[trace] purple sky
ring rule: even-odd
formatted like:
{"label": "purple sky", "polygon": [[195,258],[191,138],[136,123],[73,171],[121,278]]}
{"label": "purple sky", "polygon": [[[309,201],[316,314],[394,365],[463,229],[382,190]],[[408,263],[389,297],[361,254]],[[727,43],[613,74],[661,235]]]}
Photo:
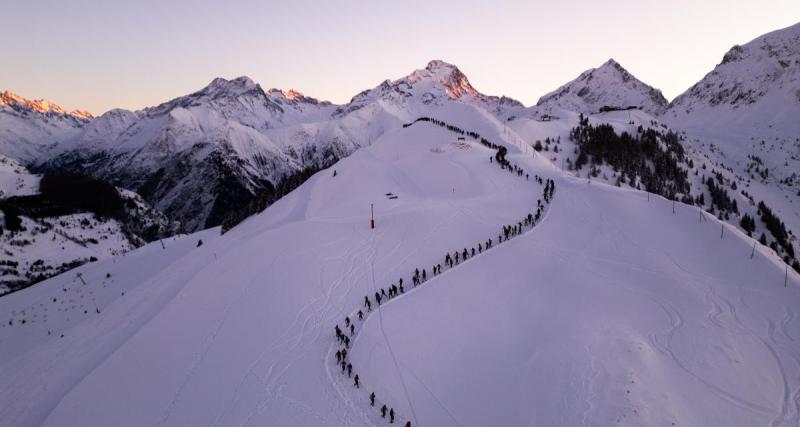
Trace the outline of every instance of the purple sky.
{"label": "purple sky", "polygon": [[197,90],[218,76],[232,78],[246,74],[265,87],[294,88],[308,95],[338,103],[346,102],[356,93],[425,66],[429,59],[443,59],[460,67],[478,90],[487,94],[512,96],[528,105],[586,69],[598,66],[611,56],[644,82],[661,89],[670,100],[710,71],[732,45],[744,43],[764,33],[794,24],[800,19],[800,0],[772,0],[768,2],[711,0],[631,1],[457,1],[256,1],[169,1],[5,1],[1,9],[5,36],[0,44],[0,89],[10,89],[27,98],[46,98],[69,109],[80,108],[99,114],[113,107],[139,109]]}

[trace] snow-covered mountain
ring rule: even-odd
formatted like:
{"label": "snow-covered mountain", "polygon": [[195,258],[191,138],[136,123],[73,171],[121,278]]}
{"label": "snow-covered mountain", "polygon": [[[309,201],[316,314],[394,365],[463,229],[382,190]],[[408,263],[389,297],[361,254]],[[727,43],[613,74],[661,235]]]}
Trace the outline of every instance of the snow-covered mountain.
{"label": "snow-covered mountain", "polygon": [[271,187],[302,168],[333,162],[322,154],[312,159],[293,159],[284,151],[280,141],[268,135],[271,130],[319,121],[330,115],[334,107],[294,91],[264,90],[246,76],[234,80],[216,79],[200,91],[139,111],[113,110],[95,119],[48,161],[43,164],[42,169],[70,169],[85,170],[93,175],[138,192],[157,207],[172,217],[183,220],[190,230],[220,223],[226,211],[246,205],[258,191]]}
{"label": "snow-covered mountain", "polygon": [[576,78],[552,92],[541,97],[536,105],[537,109],[547,112],[555,107],[584,114],[591,114],[603,111],[626,109],[638,109],[653,115],[658,115],[666,109],[668,103],[660,91],[642,82],[632,75],[613,59],[609,60],[597,68],[589,69]]}
{"label": "snow-covered mountain", "polygon": [[[389,130],[336,165],[337,174],[322,170],[281,200],[221,236],[217,228],[145,246],[122,257],[91,263],[0,299],[0,419],[9,426],[45,425],[181,426],[186,425],[354,426],[390,425],[378,410],[385,403],[396,415],[395,425],[433,426],[622,425],[712,426],[796,425],[800,416],[793,401],[800,386],[800,316],[800,278],[763,246],[753,249],[747,236],[692,207],[627,188],[618,188],[562,173],[541,155],[532,156],[498,120],[464,103],[448,103],[435,111],[444,122],[482,136],[508,150],[507,159],[530,174],[530,178],[499,168],[487,146],[427,121]],[[555,180],[555,196],[540,221],[526,232],[500,244],[501,225],[515,224],[537,206],[543,191],[535,176]],[[345,317],[355,325],[347,358],[360,380],[360,389],[337,362],[334,324],[345,329]],[[496,244],[435,276],[430,269],[448,254],[485,243],[489,238]],[[374,295],[404,278],[404,293],[377,306]],[[415,287],[410,279],[415,269],[427,269],[429,279]],[[377,229],[369,229],[369,204],[375,205]],[[369,392],[376,392],[376,407],[369,406]],[[364,307],[365,295],[372,301],[371,311]]]}
{"label": "snow-covered mountain", "polygon": [[45,100],[30,100],[6,90],[0,93],[0,154],[25,163],[33,162],[48,150],[57,145],[64,143],[76,135],[84,125],[92,119],[92,115],[88,112],[76,110],[69,112],[56,104]]}
{"label": "snow-covered mountain", "polygon": [[712,71],[672,102],[665,117],[674,122],[688,127],[719,128],[733,129],[746,132],[747,136],[778,131],[795,134],[800,130],[800,45],[800,22],[790,27],[768,33],[745,44],[732,47]]}
{"label": "snow-covered mountain", "polygon": [[441,61],[431,61],[427,66],[395,81],[387,81],[354,97],[348,104],[339,106],[317,100],[295,91],[266,90],[245,76],[230,81],[218,78],[199,91],[141,111],[112,110],[88,123],[70,142],[63,144],[38,168],[85,170],[93,175],[138,192],[155,206],[193,230],[218,225],[232,211],[245,208],[258,197],[268,197],[284,183],[296,181],[308,173],[330,165],[373,140],[386,131],[450,103],[457,103],[480,109],[490,115],[503,115],[508,111],[523,108],[520,103],[509,98],[483,95],[473,88],[463,73],[454,66]]}
{"label": "snow-covered mountain", "polygon": [[477,91],[469,82],[466,76],[456,66],[440,60],[431,60],[424,69],[418,69],[406,76],[393,81],[387,80],[376,87],[362,92],[357,95],[347,104],[337,109],[333,116],[341,116],[359,109],[374,102],[381,101],[391,105],[396,108],[404,108],[415,107],[419,109],[419,104],[427,106],[440,106],[447,102],[460,102],[480,107],[496,115],[503,115],[509,110],[520,109],[524,107],[520,102],[505,96],[488,96]]}
{"label": "snow-covered mountain", "polygon": [[768,33],[745,44],[732,47],[724,56],[721,62],[701,80],[675,99],[661,119],[674,129],[684,132],[686,148],[694,153],[696,164],[701,165],[706,176],[717,176],[739,201],[741,206],[748,206],[752,215],[762,210],[757,205],[763,201],[785,225],[790,243],[796,246],[800,226],[800,23],[790,27]]}

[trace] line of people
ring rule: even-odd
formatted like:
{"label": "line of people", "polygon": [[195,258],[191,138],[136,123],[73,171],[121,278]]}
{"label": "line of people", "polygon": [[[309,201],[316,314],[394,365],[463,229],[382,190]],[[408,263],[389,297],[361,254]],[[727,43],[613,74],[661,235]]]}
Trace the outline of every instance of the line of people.
{"label": "line of people", "polygon": [[[504,225],[498,237],[498,244],[522,233],[525,227],[534,227],[540,220],[545,207],[552,199],[555,187],[554,181],[550,179],[544,180],[536,174],[533,180],[544,187],[543,193],[544,203],[541,198],[537,200],[536,213],[532,212],[516,224]],[[351,339],[355,337],[355,327],[354,322],[348,315],[344,320],[344,329],[340,328],[339,324],[335,325],[334,332],[341,348],[335,352],[336,364],[341,367],[341,373],[353,379],[354,388],[361,389],[361,383],[359,375],[354,373],[354,368],[348,357],[351,346]],[[489,147],[497,150],[495,157],[490,157],[490,162],[499,164],[503,168],[527,180],[531,177],[521,168],[505,160],[506,148],[490,142],[474,132],[465,132],[457,127],[445,123],[437,119],[421,118],[414,122],[403,126],[407,127],[419,121],[427,121],[444,127],[457,133],[469,135]],[[444,262],[445,266],[451,268],[466,260],[494,247],[494,240],[490,238],[478,244],[476,253],[476,247],[464,248],[445,255]],[[405,293],[402,276],[396,284],[392,283],[386,289],[382,288],[374,293],[374,301],[378,306],[397,296]],[[412,276],[412,284],[416,287],[426,282],[429,276],[426,268],[416,268]],[[364,308],[368,313],[372,311],[372,300],[369,295],[364,295],[363,308],[359,308],[356,314],[358,321],[365,321]],[[384,403],[380,408],[381,418],[389,417],[389,423],[395,423],[395,410]],[[433,277],[442,274],[442,263],[437,263],[432,266],[431,273]],[[370,406],[376,407],[376,396],[374,392],[370,392],[369,396]],[[407,421],[404,427],[411,427],[411,422]]]}

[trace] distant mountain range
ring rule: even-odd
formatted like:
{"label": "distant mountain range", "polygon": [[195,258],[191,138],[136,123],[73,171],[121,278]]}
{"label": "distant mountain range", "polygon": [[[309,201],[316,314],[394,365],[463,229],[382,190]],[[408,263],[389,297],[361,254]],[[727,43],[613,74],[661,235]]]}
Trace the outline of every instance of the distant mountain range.
{"label": "distant mountain range", "polygon": [[[762,36],[743,46],[734,46],[712,72],[669,104],[658,90],[640,81],[612,59],[542,97],[536,105],[528,108],[512,98],[484,95],[474,88],[456,66],[436,60],[402,78],[386,81],[353,97],[347,104],[337,105],[311,98],[293,90],[264,89],[246,76],[231,80],[217,78],[201,90],[140,111],[112,110],[98,117],[79,111],[67,112],[51,102],[28,100],[6,91],[0,98],[0,153],[20,161],[37,171],[70,170],[85,172],[135,192],[191,231],[218,225],[232,211],[243,209],[257,197],[271,194],[284,181],[327,167],[390,130],[423,115],[434,116],[446,105],[457,104],[506,121],[521,117],[557,119],[567,112],[596,115],[614,111],[640,111],[676,129],[703,130],[715,135],[727,135],[727,129],[746,127],[755,135],[761,128],[781,135],[797,133],[800,114],[800,24]],[[799,157],[796,145],[784,148],[788,157]]]}

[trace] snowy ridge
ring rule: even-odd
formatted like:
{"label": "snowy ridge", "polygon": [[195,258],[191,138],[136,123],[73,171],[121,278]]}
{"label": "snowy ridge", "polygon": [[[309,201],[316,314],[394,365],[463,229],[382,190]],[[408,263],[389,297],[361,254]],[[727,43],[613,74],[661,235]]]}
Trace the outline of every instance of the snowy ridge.
{"label": "snowy ridge", "polygon": [[31,100],[20,96],[8,90],[0,92],[0,106],[7,106],[19,111],[30,111],[45,114],[50,113],[56,115],[66,115],[87,120],[94,118],[92,114],[88,112],[80,110],[75,110],[68,112],[58,105],[52,102],[43,99]]}
{"label": "snowy ridge", "polygon": [[[466,76],[456,66],[440,60],[432,60],[422,69],[415,70],[410,74],[394,81],[386,80],[373,89],[366,90],[353,97],[349,103],[340,107],[334,112],[334,116],[341,116],[362,108],[366,105],[379,101],[390,104],[395,108],[418,109],[420,104],[433,107],[452,101],[465,103],[483,108],[496,115],[502,115],[508,112],[524,108],[521,103],[511,98],[504,96],[487,96],[477,91],[469,82]],[[413,115],[407,119],[412,120]]]}
{"label": "snowy ridge", "polygon": [[787,133],[796,133],[800,128],[796,119],[800,113],[800,23],[792,26],[763,35],[744,45],[736,45],[727,52],[720,63],[701,80],[675,99],[670,105],[669,112],[665,117],[676,123],[684,126],[734,129],[752,134],[775,128]]}
{"label": "snowy ridge", "polygon": [[[403,284],[403,278],[399,279],[398,285],[390,284],[388,294],[382,286],[379,292],[376,288],[374,300],[377,305],[375,312],[372,311],[372,299],[370,294],[365,295],[363,307],[351,311],[345,318],[343,331],[337,321],[335,327],[337,342],[332,345],[326,355],[326,361],[336,359],[336,367],[332,369],[329,363],[327,369],[328,375],[337,387],[339,392],[353,409],[362,412],[365,420],[377,424],[387,417],[387,407],[391,424],[397,418],[401,420],[410,418],[417,425],[417,417],[410,405],[412,413],[407,417],[395,411],[391,403],[385,401],[368,390],[369,380],[365,385],[356,368],[353,375],[354,369],[347,356],[348,352],[352,354],[362,326],[376,313],[381,316],[381,308],[406,294]],[[443,264],[434,261],[431,275],[427,275],[427,270],[424,266],[421,275],[418,267],[411,276],[413,287],[408,289],[408,293],[465,263],[501,244],[529,232],[546,216],[547,208],[554,194],[554,182],[548,179],[543,192],[544,204],[538,199],[535,216],[533,211],[515,225],[503,226],[495,243],[491,237],[478,244],[478,252],[473,245],[470,252],[465,247],[460,263],[458,248],[452,255],[448,252]],[[475,132],[465,132],[457,127],[434,119],[424,118],[405,125],[409,127],[419,122],[426,123],[433,123],[461,135],[467,136],[479,143],[498,150],[495,164],[515,175],[530,180],[530,176],[523,169],[509,163],[504,158],[505,150],[499,146],[486,140]],[[356,399],[351,398],[351,393],[347,392],[349,379],[355,379],[354,386],[362,391]],[[541,185],[544,181],[537,175],[533,175],[534,182]],[[405,384],[403,385],[406,401],[411,404]],[[341,371],[338,376],[331,370],[338,371],[341,365]],[[369,399],[371,409],[365,404]],[[375,289],[373,270],[373,289]],[[394,358],[395,367],[399,368]],[[380,410],[381,416],[377,417]],[[385,298],[386,302],[380,302]]]}
{"label": "snowy ridge", "polygon": [[0,92],[0,154],[27,164],[34,161],[57,145],[64,143],[77,134],[82,127],[93,118],[90,113],[79,111],[68,112],[56,104],[45,100],[30,100],[17,95],[10,91]]}
{"label": "snowy ridge", "polygon": [[584,114],[592,114],[607,110],[626,109],[632,108],[639,109],[653,115],[657,115],[666,110],[667,102],[659,90],[653,88],[638,80],[613,59],[609,60],[597,68],[590,69],[584,72],[574,80],[564,85],[552,92],[541,97],[537,103],[536,108],[540,110],[549,111],[555,108],[560,108]]}

